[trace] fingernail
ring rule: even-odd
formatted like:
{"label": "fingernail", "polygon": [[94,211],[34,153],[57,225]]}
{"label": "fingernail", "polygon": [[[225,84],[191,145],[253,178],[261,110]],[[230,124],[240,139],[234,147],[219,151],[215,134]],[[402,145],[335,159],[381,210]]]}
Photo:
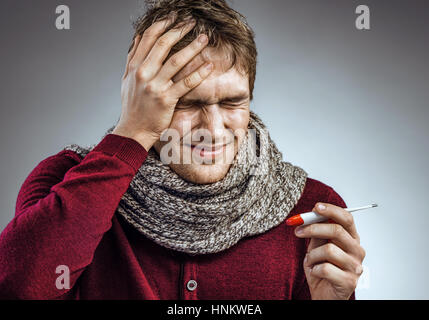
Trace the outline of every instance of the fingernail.
{"label": "fingernail", "polygon": [[205,34],[203,34],[198,37],[198,41],[203,44],[203,43],[207,42],[208,38]]}
{"label": "fingernail", "polygon": [[308,260],[308,255],[306,255],[304,259],[304,264],[306,264]]}
{"label": "fingernail", "polygon": [[295,233],[298,235],[302,235],[303,234],[303,230],[302,229],[298,227],[298,228],[295,229]]}
{"label": "fingernail", "polygon": [[359,275],[363,272],[363,270],[362,266],[358,265],[360,266],[356,267],[355,273]]}
{"label": "fingernail", "polygon": [[319,204],[318,207],[318,209],[322,211],[326,209],[326,206],[322,204]]}
{"label": "fingernail", "polygon": [[174,22],[174,21],[176,18],[176,12],[171,12],[168,16],[168,20],[170,23]]}
{"label": "fingernail", "polygon": [[208,65],[207,64],[205,68],[209,71],[212,70],[213,66],[212,62],[211,64],[210,62]]}

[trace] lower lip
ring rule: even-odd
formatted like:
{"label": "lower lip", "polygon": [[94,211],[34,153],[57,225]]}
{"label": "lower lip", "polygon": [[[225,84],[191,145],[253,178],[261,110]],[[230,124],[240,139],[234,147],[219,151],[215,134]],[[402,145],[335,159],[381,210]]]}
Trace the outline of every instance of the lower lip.
{"label": "lower lip", "polygon": [[[205,149],[200,149],[199,155],[202,157],[210,157],[212,158],[217,156],[223,153],[226,147],[226,145],[223,145],[223,146],[217,149],[212,151]],[[197,148],[195,146],[191,146],[192,151],[193,151]]]}

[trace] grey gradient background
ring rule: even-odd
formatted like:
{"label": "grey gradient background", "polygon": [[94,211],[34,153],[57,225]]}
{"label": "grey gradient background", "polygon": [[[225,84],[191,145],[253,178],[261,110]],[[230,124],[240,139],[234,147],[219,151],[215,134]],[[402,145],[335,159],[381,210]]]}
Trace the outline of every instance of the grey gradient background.
{"label": "grey gradient background", "polygon": [[[351,207],[377,202],[381,207],[355,214],[362,245],[367,250],[365,281],[357,290],[357,299],[428,299],[428,234],[429,148],[429,94],[427,58],[429,54],[429,2],[413,0],[381,0],[361,1],[331,0],[306,0],[280,1],[234,0],[231,5],[244,14],[255,31],[259,54],[255,98],[251,106],[262,117],[286,160],[304,168],[310,176],[332,186]],[[131,21],[141,12],[142,1],[103,1],[1,0],[0,5],[1,72],[0,101],[1,154],[0,231],[13,218],[18,189],[32,169],[43,159],[58,152],[67,143],[91,144],[99,142],[105,130],[115,123],[120,113],[120,82],[132,33]],[[355,9],[358,4],[368,4],[371,10],[371,31],[359,31],[354,27]],[[56,5],[67,4],[71,11],[71,30],[59,31],[54,26]]]}

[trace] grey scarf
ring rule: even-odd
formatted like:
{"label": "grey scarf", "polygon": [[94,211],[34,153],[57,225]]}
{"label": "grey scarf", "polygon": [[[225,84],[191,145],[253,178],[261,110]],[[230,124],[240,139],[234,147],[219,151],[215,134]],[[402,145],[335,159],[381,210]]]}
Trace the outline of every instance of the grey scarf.
{"label": "grey scarf", "polygon": [[[167,248],[188,253],[193,255],[215,253],[228,249],[242,238],[263,233],[280,224],[295,206],[302,195],[308,174],[302,169],[282,160],[282,154],[271,139],[265,126],[261,120],[255,113],[251,112],[249,126],[256,134],[247,134],[245,140],[241,144],[233,163],[225,177],[220,181],[210,184],[194,184],[183,179],[162,162],[153,148],[149,151],[147,158],[134,177],[128,189],[121,199],[116,212],[141,233],[158,244]],[[96,145],[85,148],[73,144],[63,148],[75,151],[84,158]],[[105,136],[113,131],[113,127],[106,132]]]}

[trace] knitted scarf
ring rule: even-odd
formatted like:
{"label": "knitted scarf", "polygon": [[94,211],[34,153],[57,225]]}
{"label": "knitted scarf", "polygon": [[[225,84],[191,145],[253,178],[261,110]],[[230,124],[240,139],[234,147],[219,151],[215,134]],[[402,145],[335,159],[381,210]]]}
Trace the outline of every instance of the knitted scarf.
{"label": "knitted scarf", "polygon": [[[194,184],[183,179],[166,165],[162,163],[158,154],[153,149],[149,150],[147,158],[134,177],[119,203],[116,212],[143,235],[160,245],[170,249],[187,253],[192,255],[216,253],[230,248],[243,238],[263,233],[278,225],[283,221],[300,199],[307,179],[307,173],[302,169],[282,160],[282,154],[271,139],[263,122],[255,113],[250,112],[249,129],[257,134],[247,133],[226,176],[221,180],[211,184]],[[72,143],[64,148],[78,153],[81,157],[85,157],[96,145],[84,148]],[[113,131],[113,126],[106,132],[105,136]]]}

